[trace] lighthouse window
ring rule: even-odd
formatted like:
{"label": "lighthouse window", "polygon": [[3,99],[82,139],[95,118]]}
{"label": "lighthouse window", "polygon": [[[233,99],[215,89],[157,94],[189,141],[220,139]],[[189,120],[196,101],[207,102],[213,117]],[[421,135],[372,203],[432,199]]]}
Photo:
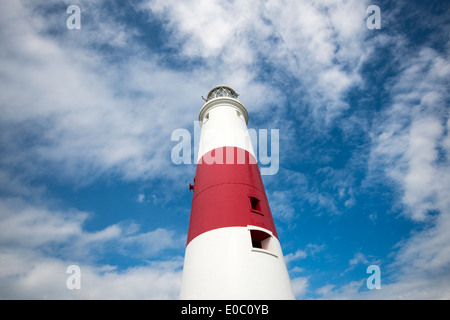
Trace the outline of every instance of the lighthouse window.
{"label": "lighthouse window", "polygon": [[222,97],[228,97],[237,99],[238,98],[238,94],[232,89],[228,87],[224,86],[220,86],[211,90],[208,95],[207,99],[208,101],[215,98]]}
{"label": "lighthouse window", "polygon": [[259,230],[250,230],[252,245],[253,248],[256,248],[263,249],[263,243],[266,239],[270,237],[271,236],[267,233],[263,231]]}
{"label": "lighthouse window", "polygon": [[252,239],[252,246],[253,248],[257,248],[262,249],[262,245],[261,241],[257,241]]}
{"label": "lighthouse window", "polygon": [[250,198],[251,207],[251,211],[257,213],[262,214],[261,209],[261,204],[259,199],[255,197],[250,196],[249,198]]}
{"label": "lighthouse window", "polygon": [[260,230],[249,230],[251,236],[252,248],[268,250],[270,249],[270,241],[272,237],[270,234],[264,231]]}
{"label": "lighthouse window", "polygon": [[209,119],[209,113],[207,113],[204,119],[203,123],[206,123]]}
{"label": "lighthouse window", "polygon": [[278,256],[274,250],[274,240],[273,242],[274,237],[271,232],[265,230],[265,229],[255,226],[247,226],[250,234],[251,244],[251,251],[254,252],[263,253],[271,255],[278,258]]}

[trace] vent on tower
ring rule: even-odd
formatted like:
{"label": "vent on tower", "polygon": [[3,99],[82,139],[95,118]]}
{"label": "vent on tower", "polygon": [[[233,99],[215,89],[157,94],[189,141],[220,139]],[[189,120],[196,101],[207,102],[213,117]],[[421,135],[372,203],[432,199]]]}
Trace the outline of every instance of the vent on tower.
{"label": "vent on tower", "polygon": [[259,199],[255,197],[251,196],[249,197],[251,206],[251,211],[255,213],[262,214],[261,205],[261,203]]}

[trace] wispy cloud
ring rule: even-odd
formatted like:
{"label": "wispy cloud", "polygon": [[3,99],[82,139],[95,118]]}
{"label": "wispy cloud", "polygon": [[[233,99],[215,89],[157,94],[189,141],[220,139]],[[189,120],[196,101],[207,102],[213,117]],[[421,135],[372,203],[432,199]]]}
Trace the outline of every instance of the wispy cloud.
{"label": "wispy cloud", "polygon": [[284,256],[286,264],[288,264],[293,261],[304,259],[309,256],[310,257],[314,256],[318,253],[326,249],[326,245],[323,245],[325,244],[319,245],[311,243],[307,244],[304,250],[300,249],[297,249],[295,253],[291,253]]}
{"label": "wispy cloud", "polygon": [[3,250],[0,254],[4,265],[0,272],[0,297],[6,299],[177,299],[181,278],[180,268],[183,260],[166,261],[119,271],[107,266],[100,266],[81,264],[80,289],[70,290],[66,287],[66,282],[70,274],[66,273],[67,268],[73,261],[66,261],[44,256],[33,255],[28,252]]}
{"label": "wispy cloud", "polygon": [[[199,98],[187,92],[201,92],[204,86],[190,83],[188,75],[160,68],[156,59],[142,57],[133,51],[135,59],[127,59],[112,66],[87,40],[60,39],[59,42],[47,35],[41,33],[42,29],[33,27],[33,21],[43,29],[45,25],[42,17],[17,4],[13,5],[4,4],[4,11],[11,14],[2,18],[5,35],[2,40],[8,50],[3,52],[2,77],[2,122],[8,122],[3,135],[12,135],[2,146],[5,152],[15,150],[6,165],[32,170],[31,174],[49,174],[41,169],[47,168],[62,177],[87,182],[105,174],[114,174],[126,179],[132,179],[153,177],[171,164],[167,159],[170,152],[169,143],[161,143],[161,138],[170,141],[170,133],[177,126],[188,124],[194,117],[198,105],[191,102]],[[174,112],[179,106],[179,102],[173,98],[175,92],[183,97],[185,113]],[[97,33],[85,33],[83,39],[102,38],[101,30]],[[88,7],[86,13],[94,14],[100,8]],[[10,131],[12,124],[21,130]],[[33,163],[24,162],[30,157],[34,159]],[[14,23],[9,23],[12,16],[17,18]],[[50,22],[55,17],[48,16]],[[149,125],[149,119],[155,120]],[[109,43],[107,38],[102,40]],[[28,145],[31,138],[32,144]]]}
{"label": "wispy cloud", "polygon": [[[83,223],[89,214],[72,210],[64,212],[29,204],[17,199],[1,199],[0,204],[0,257],[2,264],[0,270],[1,298],[20,298],[37,299],[41,298],[60,299],[64,298],[101,299],[177,298],[179,286],[182,261],[181,257],[173,256],[169,260],[158,261],[160,253],[172,249],[183,249],[185,236],[178,238],[174,232],[161,228],[147,232],[139,232],[138,226],[131,226],[126,224],[109,226],[102,230],[91,232],[84,230]],[[112,253],[142,259],[149,262],[139,267],[124,267],[119,270],[104,263],[104,257]],[[80,292],[68,290],[65,282],[69,276],[65,271],[70,264],[77,264],[82,271],[81,278],[83,284]],[[120,284],[127,282],[126,291]]]}
{"label": "wispy cloud", "polygon": [[[384,106],[371,130],[372,143],[368,165],[369,173],[366,179],[373,179],[371,183],[381,183],[394,188],[401,196],[394,205],[404,217],[420,225],[422,230],[413,232],[410,237],[399,242],[393,250],[393,261],[381,270],[388,279],[382,277],[382,289],[375,292],[360,291],[364,286],[350,285],[345,290],[341,288],[339,297],[388,298],[386,299],[448,298],[448,262],[449,241],[447,229],[450,213],[450,204],[447,193],[450,188],[449,144],[448,81],[450,74],[450,62],[447,57],[448,45],[442,53],[425,45],[409,56],[405,55],[406,46],[398,45],[394,58],[399,64],[400,72],[386,84],[385,90],[390,92],[389,102]],[[354,262],[364,261],[365,256],[354,256]],[[401,44],[409,41],[403,38]],[[383,177],[388,178],[384,181],[380,181]],[[440,279],[439,283],[433,279]]]}
{"label": "wispy cloud", "polygon": [[[367,1],[214,1],[187,1],[183,2],[153,0],[130,3],[144,26],[131,23],[105,1],[72,1],[82,7],[82,28],[78,33],[65,30],[65,2],[8,1],[0,3],[1,55],[0,136],[0,216],[1,266],[2,297],[82,297],[87,298],[118,297],[176,297],[180,277],[178,257],[123,270],[100,262],[106,251],[143,260],[158,260],[160,253],[182,247],[182,237],[168,228],[141,230],[139,225],[126,221],[111,222],[95,231],[87,231],[83,225],[92,213],[74,209],[62,209],[47,197],[46,188],[39,178],[46,177],[84,187],[104,177],[125,181],[153,181],[157,179],[170,190],[185,187],[177,182],[193,167],[180,166],[173,169],[170,159],[170,133],[178,127],[190,128],[202,102],[199,96],[214,85],[225,83],[239,91],[252,116],[253,125],[280,129],[280,170],[277,176],[264,178],[273,215],[278,222],[294,229],[301,214],[338,216],[357,206],[361,193],[381,184],[398,195],[395,205],[402,217],[422,227],[392,248],[392,261],[384,270],[400,270],[401,276],[394,277],[372,296],[399,297],[421,297],[421,288],[427,288],[426,297],[448,297],[448,246],[450,171],[450,122],[448,113],[450,64],[447,43],[439,43],[450,27],[441,14],[431,19],[417,19],[420,9],[407,11],[418,23],[413,25],[440,29],[437,35],[419,41],[411,51],[409,35],[387,28],[375,35],[365,28]],[[327,297],[371,297],[361,290],[365,282],[358,280],[341,287],[329,285],[316,292]],[[82,264],[84,287],[78,294],[65,288],[65,269],[72,258]],[[292,279],[296,297],[304,297],[311,285],[307,277]],[[293,263],[313,254],[311,246],[286,255],[287,262]],[[402,13],[401,4],[389,12],[383,10],[383,23],[391,26]],[[146,34],[157,27],[164,39],[157,49]],[[359,252],[342,269],[368,262],[368,256]],[[151,196],[142,190],[136,200],[143,206]],[[371,91],[372,77],[384,84]],[[385,52],[390,56],[381,64],[376,62]],[[349,98],[354,92],[364,92],[359,99]],[[367,65],[372,63],[381,69],[367,71]],[[123,291],[123,280],[131,284],[128,291]],[[146,291],[146,279],[152,283],[152,290]],[[363,109],[368,100],[373,111]],[[86,256],[97,252],[97,261]],[[377,213],[377,223],[381,223],[383,214]],[[161,196],[167,204],[170,194]]]}

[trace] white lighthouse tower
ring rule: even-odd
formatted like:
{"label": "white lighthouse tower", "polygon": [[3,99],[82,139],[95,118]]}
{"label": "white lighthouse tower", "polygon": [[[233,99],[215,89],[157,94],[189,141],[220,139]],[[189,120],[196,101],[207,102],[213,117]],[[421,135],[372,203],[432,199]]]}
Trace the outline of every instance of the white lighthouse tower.
{"label": "white lighthouse tower", "polygon": [[193,197],[180,296],[181,299],[293,299],[294,297],[280,244],[271,213],[247,128],[248,113],[235,91],[228,86],[218,86],[211,90],[199,114],[201,133],[197,167],[193,187]]}

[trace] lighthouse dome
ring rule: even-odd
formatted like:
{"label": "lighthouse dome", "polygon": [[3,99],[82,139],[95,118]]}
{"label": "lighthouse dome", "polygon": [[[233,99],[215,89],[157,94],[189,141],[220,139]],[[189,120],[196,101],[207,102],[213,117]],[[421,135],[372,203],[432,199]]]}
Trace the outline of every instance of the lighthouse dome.
{"label": "lighthouse dome", "polygon": [[209,92],[206,100],[208,101],[215,98],[222,97],[227,97],[237,99],[239,95],[231,88],[230,87],[221,85],[222,86],[217,86],[210,90],[210,92]]}

